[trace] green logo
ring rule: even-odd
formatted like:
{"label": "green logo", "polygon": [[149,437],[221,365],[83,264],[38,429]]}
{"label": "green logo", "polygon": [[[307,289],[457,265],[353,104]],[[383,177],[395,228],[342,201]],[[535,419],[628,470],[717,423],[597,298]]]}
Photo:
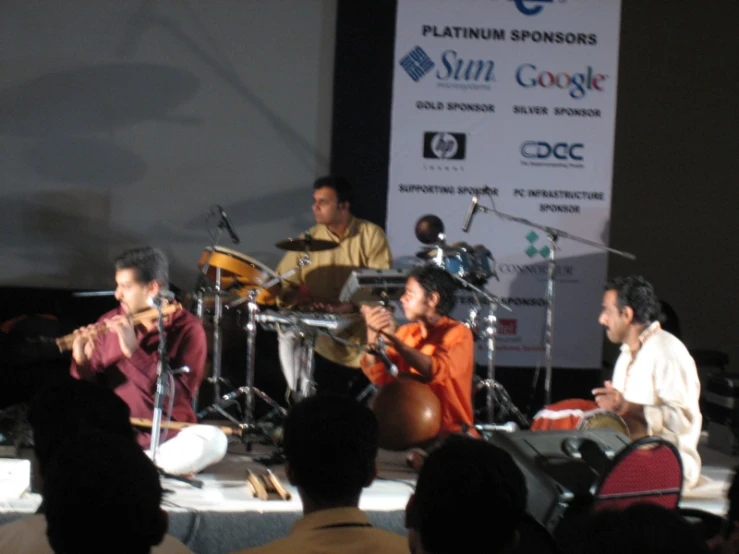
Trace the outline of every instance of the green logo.
{"label": "green logo", "polygon": [[531,259],[537,256],[541,256],[543,258],[548,258],[551,251],[549,247],[545,245],[541,249],[537,248],[535,244],[538,240],[540,238],[538,234],[532,230],[526,236],[526,238],[529,243],[529,245],[525,252]]}

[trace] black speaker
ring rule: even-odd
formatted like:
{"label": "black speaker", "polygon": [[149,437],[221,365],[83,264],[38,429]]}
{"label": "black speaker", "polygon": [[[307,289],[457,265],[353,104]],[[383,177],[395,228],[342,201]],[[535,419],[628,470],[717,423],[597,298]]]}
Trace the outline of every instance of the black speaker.
{"label": "black speaker", "polygon": [[588,504],[591,500],[599,477],[613,458],[632,441],[617,430],[605,429],[586,430],[495,432],[486,439],[491,443],[507,451],[512,457],[524,474],[528,489],[527,511],[552,533],[568,511],[577,509]]}

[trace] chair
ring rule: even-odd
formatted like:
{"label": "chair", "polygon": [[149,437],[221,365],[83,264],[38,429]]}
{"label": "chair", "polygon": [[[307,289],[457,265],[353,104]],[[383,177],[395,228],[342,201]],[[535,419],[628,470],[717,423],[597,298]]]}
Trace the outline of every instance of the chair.
{"label": "chair", "polygon": [[677,448],[671,443],[660,437],[653,436],[640,439],[630,444],[620,452],[601,476],[596,486],[591,507],[592,510],[609,509],[620,509],[637,502],[651,502],[669,509],[677,509],[681,495],[683,482],[683,472],[681,459]]}

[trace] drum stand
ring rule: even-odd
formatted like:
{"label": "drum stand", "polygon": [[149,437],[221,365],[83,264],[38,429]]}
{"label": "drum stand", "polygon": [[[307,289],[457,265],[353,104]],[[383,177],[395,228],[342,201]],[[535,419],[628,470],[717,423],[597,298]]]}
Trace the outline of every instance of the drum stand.
{"label": "drum stand", "polygon": [[[495,341],[497,321],[496,310],[499,305],[512,313],[512,309],[495,296],[473,285],[459,276],[450,273],[457,282],[461,288],[471,291],[474,295],[479,307],[482,304],[481,300],[490,307],[484,319],[484,328],[483,335],[486,339],[487,363],[487,378],[478,382],[474,390],[486,389],[486,407],[487,423],[493,426],[495,418],[495,400],[496,392],[500,402],[504,404],[506,411],[511,412],[525,421],[522,415],[513,404],[504,389],[495,379]],[[475,308],[471,308],[468,326],[474,329],[476,325],[478,310]]]}
{"label": "drum stand", "polygon": [[259,291],[270,288],[296,272],[305,266],[310,264],[310,256],[306,253],[298,262],[296,266],[283,274],[277,276],[268,282],[258,287],[251,289],[246,296],[226,305],[226,309],[232,309],[246,302],[248,316],[245,328],[247,337],[246,385],[229,394],[222,397],[220,401],[205,410],[206,412],[215,410],[225,415],[233,422],[234,419],[221,410],[224,404],[232,403],[238,396],[245,395],[245,409],[243,422],[234,421],[247,430],[258,430],[254,413],[256,396],[260,398],[273,408],[272,412],[276,412],[283,417],[287,415],[287,411],[265,393],[254,386],[255,374],[255,343],[257,327],[257,313],[259,309],[256,298]]}
{"label": "drum stand", "polygon": [[[234,388],[226,379],[222,378],[222,341],[221,332],[222,304],[221,300],[222,292],[222,276],[220,267],[216,267],[215,290],[215,298],[213,322],[213,375],[206,380],[213,385],[215,403],[221,396],[220,384],[224,384],[231,388]],[[210,268],[210,260],[219,241],[224,228],[223,225],[218,225],[217,234],[212,244],[211,251],[198,276],[196,287],[195,314],[202,323],[204,314],[203,305],[204,282],[208,282],[206,276]]]}

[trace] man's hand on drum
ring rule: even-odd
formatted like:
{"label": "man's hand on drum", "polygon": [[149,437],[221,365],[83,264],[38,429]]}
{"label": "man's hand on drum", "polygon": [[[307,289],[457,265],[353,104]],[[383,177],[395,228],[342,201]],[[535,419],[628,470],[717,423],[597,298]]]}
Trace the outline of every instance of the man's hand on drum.
{"label": "man's hand on drum", "polygon": [[386,308],[382,306],[375,306],[363,305],[361,311],[367,326],[367,344],[375,344],[380,331],[388,335],[393,335],[397,327],[397,324],[391,312]]}
{"label": "man's hand on drum", "polygon": [[122,353],[129,359],[135,350],[139,348],[138,340],[130,317],[126,315],[118,315],[106,321],[106,324],[109,329],[117,334]]}
{"label": "man's hand on drum", "polygon": [[74,339],[72,349],[72,356],[77,365],[82,367],[87,365],[93,356],[96,344],[95,339],[98,332],[95,325],[89,325],[73,331]]}
{"label": "man's hand on drum", "polygon": [[613,387],[611,381],[605,381],[603,388],[596,388],[592,390],[597,405],[601,409],[612,411],[620,415],[625,409],[627,404],[621,392]]}

